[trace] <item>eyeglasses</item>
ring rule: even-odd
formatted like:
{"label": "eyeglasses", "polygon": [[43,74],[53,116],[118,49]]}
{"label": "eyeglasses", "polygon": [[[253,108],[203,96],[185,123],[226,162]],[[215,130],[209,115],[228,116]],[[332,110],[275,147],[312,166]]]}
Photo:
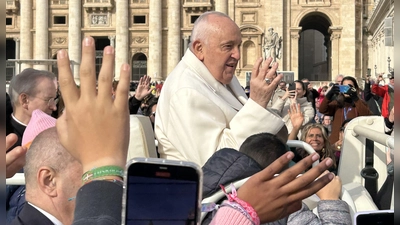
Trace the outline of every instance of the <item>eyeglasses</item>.
{"label": "eyeglasses", "polygon": [[41,97],[34,96],[32,97],[40,99],[46,102],[47,102],[48,107],[55,106],[56,106],[59,101],[59,97],[58,94],[55,98],[51,98],[47,100],[45,99],[39,98]]}
{"label": "eyeglasses", "polygon": [[152,112],[150,116],[151,116],[155,117],[156,113],[156,111],[155,111],[153,112]]}

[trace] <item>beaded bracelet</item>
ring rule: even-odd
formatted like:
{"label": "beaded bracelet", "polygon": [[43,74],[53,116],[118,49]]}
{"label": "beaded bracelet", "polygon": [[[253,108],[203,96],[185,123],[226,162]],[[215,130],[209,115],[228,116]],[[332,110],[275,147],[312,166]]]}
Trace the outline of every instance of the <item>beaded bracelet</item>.
{"label": "beaded bracelet", "polygon": [[[220,186],[222,190],[225,194],[228,199],[229,203],[225,203],[228,205],[238,210],[247,217],[249,216],[252,223],[256,225],[260,225],[260,220],[257,214],[257,213],[252,206],[248,203],[238,198],[236,189],[233,184],[231,184],[231,188],[232,190],[230,194],[227,194],[223,185],[220,185]],[[244,209],[246,213],[243,212]],[[222,206],[225,204],[221,205]]]}
{"label": "beaded bracelet", "polygon": [[83,183],[87,183],[87,181],[94,180],[94,179],[109,176],[117,176],[121,178],[122,179],[124,174],[124,170],[120,167],[116,166],[101,166],[103,167],[94,168],[84,173],[82,177],[82,181]]}

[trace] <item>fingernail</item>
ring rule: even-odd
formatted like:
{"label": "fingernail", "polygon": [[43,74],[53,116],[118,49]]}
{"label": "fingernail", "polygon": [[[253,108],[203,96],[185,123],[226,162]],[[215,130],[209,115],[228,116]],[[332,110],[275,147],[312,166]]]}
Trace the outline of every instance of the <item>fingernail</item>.
{"label": "fingernail", "polygon": [[336,176],[332,173],[328,173],[330,174],[328,176],[330,180],[331,180]]}
{"label": "fingernail", "polygon": [[319,158],[319,154],[315,153],[314,154],[312,157],[312,160],[315,161],[317,161]]}
{"label": "fingernail", "polygon": [[292,159],[294,156],[295,155],[291,152],[288,152],[287,157],[287,159]]}
{"label": "fingernail", "polygon": [[126,71],[130,70],[129,69],[129,65],[128,64],[124,64],[123,66],[123,70]]}
{"label": "fingernail", "polygon": [[329,158],[326,160],[326,164],[327,166],[331,166],[333,163],[332,159]]}
{"label": "fingernail", "polygon": [[57,54],[57,58],[60,59],[62,59],[66,57],[66,51],[64,50],[59,50]]}
{"label": "fingernail", "polygon": [[88,37],[85,37],[84,41],[84,45],[86,46],[90,46],[92,43],[92,38]]}
{"label": "fingernail", "polygon": [[114,52],[114,48],[110,46],[107,46],[105,49],[105,54],[113,54]]}

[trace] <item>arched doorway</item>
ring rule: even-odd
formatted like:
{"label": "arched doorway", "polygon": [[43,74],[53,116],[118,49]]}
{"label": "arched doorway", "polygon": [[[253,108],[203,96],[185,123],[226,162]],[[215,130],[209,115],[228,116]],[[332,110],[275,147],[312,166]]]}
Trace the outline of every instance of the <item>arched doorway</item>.
{"label": "arched doorway", "polygon": [[140,77],[147,74],[147,58],[145,54],[141,53],[136,53],[132,58],[132,81],[139,81]]}
{"label": "arched doorway", "polygon": [[331,70],[331,45],[329,28],[332,24],[328,17],[322,13],[316,12],[318,13],[311,13],[305,16],[301,21],[299,25],[302,29],[300,33],[299,48],[299,79],[306,78],[312,81],[326,81],[331,80],[332,75]]}

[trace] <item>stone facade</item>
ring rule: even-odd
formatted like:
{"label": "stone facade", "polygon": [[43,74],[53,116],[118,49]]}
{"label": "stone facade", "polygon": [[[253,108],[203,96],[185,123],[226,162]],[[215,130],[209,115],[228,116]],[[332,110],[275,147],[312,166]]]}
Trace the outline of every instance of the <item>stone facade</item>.
{"label": "stone facade", "polygon": [[[241,49],[241,58],[236,73],[243,86],[256,58],[263,56],[264,39],[268,28],[272,27],[281,40],[278,62],[280,71],[294,71],[293,79],[306,77],[311,80],[332,81],[337,74],[353,75],[359,78],[375,65],[379,68],[377,72],[387,71],[384,66],[388,57],[393,58],[393,47],[383,47],[381,42],[384,38],[382,24],[384,19],[393,15],[393,0],[289,0],[285,1],[267,0],[165,0],[161,1],[143,0],[6,0],[7,23],[6,30],[7,45],[14,43],[15,54],[11,54],[17,59],[53,59],[58,49],[67,49],[72,60],[80,62],[80,44],[83,37],[91,35],[105,43],[116,47],[116,77],[119,73],[119,65],[125,61],[133,66],[132,80],[137,80],[139,76],[146,73],[156,80],[164,80],[179,61],[189,44],[189,40],[194,21],[203,12],[213,10],[221,11],[229,15],[238,25],[242,33],[243,41]],[[43,69],[52,69],[45,65],[31,65],[25,62],[20,69],[32,66]],[[74,73],[79,83],[78,73],[75,66]],[[97,63],[101,63],[101,53]]]}

